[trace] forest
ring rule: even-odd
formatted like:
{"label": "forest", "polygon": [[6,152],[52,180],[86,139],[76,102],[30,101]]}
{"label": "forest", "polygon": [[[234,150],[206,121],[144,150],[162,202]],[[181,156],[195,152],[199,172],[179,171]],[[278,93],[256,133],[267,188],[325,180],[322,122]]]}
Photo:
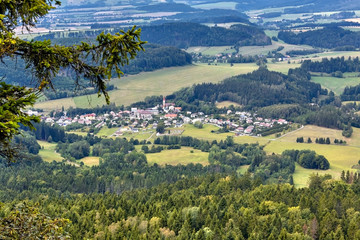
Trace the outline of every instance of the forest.
{"label": "forest", "polygon": [[345,46],[352,46],[356,48],[360,48],[360,33],[351,31],[350,30],[346,30],[340,27],[334,26],[328,26],[321,29],[309,31],[301,32],[297,34],[293,32],[289,31],[279,31],[278,38],[289,44],[304,45],[302,44],[309,45],[314,47],[327,48],[333,48]]}
{"label": "forest", "polygon": [[[360,187],[359,181],[349,184],[331,179],[329,175],[321,176],[313,175],[310,179],[309,188],[298,189],[288,184],[272,185],[261,185],[259,181],[251,178],[248,174],[240,177],[217,174],[210,174],[206,176],[181,179],[175,183],[167,183],[148,189],[141,189],[124,192],[120,195],[107,193],[103,194],[61,194],[53,197],[40,194],[26,204],[38,206],[43,213],[52,218],[68,219],[70,223],[62,229],[64,235],[70,235],[72,239],[92,238],[99,239],[276,239],[358,239],[360,235],[360,228],[358,224],[360,217],[359,201]],[[11,203],[0,206],[0,216],[8,216]],[[4,231],[0,234],[4,235],[8,232]]]}
{"label": "forest", "polygon": [[184,89],[174,93],[176,104],[185,108],[189,104],[195,104],[200,101],[215,103],[215,101],[230,101],[235,102],[248,108],[261,107],[277,104],[310,103],[313,98],[317,98],[321,93],[325,93],[319,84],[310,82],[310,76],[307,72],[300,69],[290,70],[288,75],[270,71],[265,68],[261,68],[251,73],[237,76],[227,79],[218,84],[206,83],[196,85],[192,88]]}
{"label": "forest", "polygon": [[359,72],[360,70],[360,61],[358,57],[345,59],[345,57],[339,57],[335,58],[324,58],[320,61],[318,61],[304,60],[302,64],[301,63],[301,68],[307,71],[312,72],[333,73],[339,72],[343,73],[348,72]]}
{"label": "forest", "polygon": [[235,45],[240,46],[259,45],[259,46],[271,44],[271,39],[265,35],[264,31],[255,26],[238,24],[232,26],[228,29],[219,27],[207,27],[207,26],[195,23],[183,22],[177,23],[166,23],[161,25],[145,26],[142,29],[142,39],[152,43],[175,46],[181,48],[186,48],[192,46],[224,46]]}

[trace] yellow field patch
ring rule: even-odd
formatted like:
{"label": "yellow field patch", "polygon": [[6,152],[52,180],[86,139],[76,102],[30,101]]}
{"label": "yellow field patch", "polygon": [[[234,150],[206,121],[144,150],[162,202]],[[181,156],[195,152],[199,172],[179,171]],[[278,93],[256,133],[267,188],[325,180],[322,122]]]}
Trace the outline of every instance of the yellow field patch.
{"label": "yellow field patch", "polygon": [[197,150],[190,147],[182,147],[181,149],[165,150],[159,153],[152,153],[146,154],[147,160],[149,164],[153,164],[156,163],[160,165],[167,165],[165,164],[174,165],[179,165],[177,164],[186,165],[192,163],[196,164],[198,163],[204,165],[204,166],[209,164],[208,161],[208,153]]}
{"label": "yellow field patch", "polygon": [[95,166],[99,165],[99,157],[95,157],[89,156],[90,157],[86,157],[79,160],[80,161],[82,161],[85,165],[90,166]]}
{"label": "yellow field patch", "polygon": [[231,106],[232,105],[235,107],[240,107],[241,105],[237,103],[229,101],[222,101],[224,102],[220,102],[216,103],[216,107],[219,108],[227,108]]}

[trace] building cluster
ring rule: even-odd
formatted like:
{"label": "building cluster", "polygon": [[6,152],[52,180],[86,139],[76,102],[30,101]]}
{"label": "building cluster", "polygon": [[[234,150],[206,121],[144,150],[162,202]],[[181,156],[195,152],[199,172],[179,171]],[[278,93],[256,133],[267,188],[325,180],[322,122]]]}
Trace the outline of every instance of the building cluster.
{"label": "building cluster", "polygon": [[[182,107],[178,107],[173,103],[167,103],[164,98],[162,105],[158,105],[152,108],[144,109],[132,108],[128,110],[116,112],[112,111],[108,113],[98,115],[94,113],[79,115],[72,118],[67,115],[65,110],[63,116],[59,117],[41,116],[42,121],[51,124],[56,124],[65,127],[75,123],[93,127],[96,129],[100,129],[105,126],[112,127],[117,127],[118,129],[112,136],[121,136],[124,132],[129,131],[135,133],[152,129],[156,129],[160,122],[164,123],[165,127],[180,128],[185,124],[193,124],[197,123],[214,125],[221,129],[232,132],[237,136],[246,135],[255,135],[259,130],[268,129],[280,124],[280,125],[289,124],[285,119],[275,119],[263,118],[249,112],[241,112],[239,111],[233,112],[229,109],[226,114],[215,114],[207,115],[202,112],[198,112],[182,111]],[[27,113],[30,115],[39,115],[38,112],[29,110]]]}

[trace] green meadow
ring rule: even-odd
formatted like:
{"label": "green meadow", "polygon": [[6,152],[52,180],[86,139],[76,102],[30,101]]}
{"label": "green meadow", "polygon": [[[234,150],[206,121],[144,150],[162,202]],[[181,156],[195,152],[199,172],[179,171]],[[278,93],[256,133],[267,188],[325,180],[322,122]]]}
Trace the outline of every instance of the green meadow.
{"label": "green meadow", "polygon": [[[111,101],[118,105],[123,105],[127,106],[135,102],[144,100],[145,96],[162,95],[168,95],[184,87],[188,87],[198,83],[208,82],[217,83],[229,77],[253,71],[259,67],[254,64],[236,64],[232,67],[228,64],[211,65],[203,64],[195,64],[183,67],[175,67],[167,68],[151,72],[146,72],[135,75],[126,76],[119,79],[112,79],[111,83],[115,85],[118,89],[109,92]],[[48,111],[61,108],[63,105],[66,109],[71,106],[73,107],[90,108],[104,105],[105,103],[104,97],[98,98],[96,93],[91,95],[40,102],[35,105],[35,108],[40,108]]]}
{"label": "green meadow", "polygon": [[208,153],[197,150],[190,147],[182,147],[181,149],[165,150],[159,153],[152,153],[146,154],[147,159],[150,165],[156,163],[160,165],[176,165],[181,164],[186,165],[192,163],[196,164],[198,163],[204,165],[208,165]]}
{"label": "green meadow", "polygon": [[313,82],[315,82],[321,84],[323,88],[325,88],[332,91],[337,95],[338,95],[342,94],[345,87],[348,86],[354,86],[360,84],[360,77],[351,76],[342,78],[338,78],[329,76],[312,76],[311,78]]}
{"label": "green meadow", "polygon": [[41,147],[39,154],[44,161],[49,162],[55,161],[60,162],[63,160],[59,153],[56,152],[56,143],[51,143],[44,141],[38,141],[38,142]]}

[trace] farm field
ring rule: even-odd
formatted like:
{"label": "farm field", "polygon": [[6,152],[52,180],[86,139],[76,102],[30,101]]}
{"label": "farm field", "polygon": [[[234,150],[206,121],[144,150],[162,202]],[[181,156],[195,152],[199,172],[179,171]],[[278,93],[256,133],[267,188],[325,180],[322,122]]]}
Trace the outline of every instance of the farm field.
{"label": "farm field", "polygon": [[192,163],[196,164],[198,163],[204,165],[208,165],[208,153],[197,150],[190,147],[183,147],[180,149],[168,150],[164,150],[160,153],[156,153],[146,154],[147,159],[149,164],[153,164],[156,163],[160,165],[165,165],[167,164],[172,165],[176,165],[181,164],[186,165]]}
{"label": "farm field", "polygon": [[[111,82],[119,89],[109,92],[112,103],[113,101],[117,105],[129,105],[132,103],[143,100],[146,96],[161,95],[165,95],[170,94],[184,87],[187,87],[197,83],[210,82],[217,83],[229,77],[250,72],[258,68],[255,64],[235,64],[232,68],[229,64],[217,65],[197,64],[183,67],[175,67],[163,69],[152,72],[148,72],[127,76],[120,79],[113,79]],[[71,106],[74,107],[90,108],[98,106],[104,105],[105,101],[103,97],[98,98],[96,94],[71,98],[54,100],[35,104],[35,108],[40,108],[48,111],[61,108],[63,105],[66,109]]]}
{"label": "farm field", "polygon": [[311,79],[313,82],[321,84],[322,87],[333,91],[336,95],[340,95],[343,91],[346,86],[354,86],[360,84],[360,77],[349,77],[341,78],[331,77],[325,76],[327,77],[316,76],[312,76]]}
{"label": "farm field", "polygon": [[38,141],[38,142],[41,147],[39,154],[44,161],[49,162],[55,161],[60,162],[63,160],[63,159],[58,152],[57,154],[55,150],[57,144],[55,143],[51,143],[44,141]]}

